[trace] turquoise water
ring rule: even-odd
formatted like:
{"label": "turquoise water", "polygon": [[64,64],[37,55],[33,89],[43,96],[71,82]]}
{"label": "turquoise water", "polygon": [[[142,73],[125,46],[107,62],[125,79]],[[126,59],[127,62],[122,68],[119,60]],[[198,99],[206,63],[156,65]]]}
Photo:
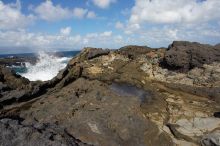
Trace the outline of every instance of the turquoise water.
{"label": "turquoise water", "polygon": [[32,53],[20,54],[8,54],[0,55],[0,57],[7,58],[30,58],[27,60],[34,60],[35,63],[26,62],[22,62],[20,66],[7,66],[10,68],[16,72],[16,73],[21,75],[21,76],[25,77],[31,81],[41,80],[42,81],[46,81],[51,79],[56,76],[59,72],[61,70],[65,68],[70,59],[77,55],[80,52],[78,51],[70,51],[66,52],[57,52],[55,53],[41,52],[37,54]]}

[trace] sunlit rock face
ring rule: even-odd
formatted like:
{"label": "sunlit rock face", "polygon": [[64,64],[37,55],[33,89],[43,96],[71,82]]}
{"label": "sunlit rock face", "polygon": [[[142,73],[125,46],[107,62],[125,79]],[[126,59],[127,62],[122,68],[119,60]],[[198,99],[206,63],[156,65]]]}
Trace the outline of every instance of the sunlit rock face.
{"label": "sunlit rock face", "polygon": [[[128,46],[121,49],[108,51],[92,48],[86,48],[78,55],[70,60],[67,67],[51,80],[44,82],[30,82],[26,79],[12,73],[8,70],[1,69],[0,74],[1,87],[0,90],[0,130],[5,131],[0,133],[0,141],[0,145],[13,145],[19,141],[1,139],[8,136],[4,133],[11,133],[15,135],[22,135],[19,140],[36,144],[38,139],[42,139],[43,145],[52,141],[58,144],[71,145],[75,143],[79,145],[125,146],[171,146],[175,145],[182,146],[199,146],[219,145],[219,129],[220,125],[219,112],[220,112],[219,99],[220,95],[219,62],[214,62],[183,71],[176,68],[161,65],[166,53],[170,49],[153,49],[137,46]],[[30,135],[31,139],[24,139],[25,135]],[[16,86],[11,86],[14,79]],[[7,129],[8,124],[13,128]],[[50,133],[49,137],[44,135]],[[10,73],[10,77],[5,75]],[[25,133],[22,132],[25,128]]]}

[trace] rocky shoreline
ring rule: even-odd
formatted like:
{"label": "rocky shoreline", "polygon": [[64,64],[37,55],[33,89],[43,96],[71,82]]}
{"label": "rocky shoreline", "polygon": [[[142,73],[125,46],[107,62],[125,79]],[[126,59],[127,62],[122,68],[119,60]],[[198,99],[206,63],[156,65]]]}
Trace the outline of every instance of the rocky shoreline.
{"label": "rocky shoreline", "polygon": [[128,46],[115,50],[106,50],[94,48],[86,48],[69,62],[66,68],[50,81],[44,82],[31,82],[24,78],[16,74],[9,69],[2,66],[0,68],[0,145],[6,146],[17,145],[37,145],[58,146],[62,145],[75,146],[160,146],[220,146],[220,49],[219,45],[214,46],[188,42],[174,42],[167,48],[153,49],[143,46]]}

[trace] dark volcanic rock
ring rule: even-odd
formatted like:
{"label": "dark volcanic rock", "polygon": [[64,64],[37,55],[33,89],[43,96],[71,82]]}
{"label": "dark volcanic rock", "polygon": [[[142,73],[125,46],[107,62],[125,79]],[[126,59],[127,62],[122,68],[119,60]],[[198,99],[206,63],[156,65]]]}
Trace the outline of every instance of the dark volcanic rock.
{"label": "dark volcanic rock", "polygon": [[131,59],[136,58],[141,55],[148,53],[154,50],[155,49],[152,49],[146,46],[139,46],[129,45],[131,46],[126,46],[121,48],[117,51],[118,53],[124,55],[129,58]]}
{"label": "dark volcanic rock", "polygon": [[110,52],[111,51],[107,49],[95,48],[87,48],[85,49],[89,49],[87,57],[87,59],[91,59],[104,55],[108,55]]}
{"label": "dark volcanic rock", "polygon": [[7,84],[10,88],[15,89],[19,89],[26,88],[26,86],[30,83],[28,79],[24,78],[19,75],[18,75],[13,71],[8,68],[1,66],[0,67],[0,81],[4,82],[4,84]]}
{"label": "dark volcanic rock", "polygon": [[0,104],[4,105],[8,105],[14,103],[16,101],[20,100],[24,97],[26,96],[26,91],[24,90],[20,91],[22,90],[18,91],[20,90],[15,90],[8,92],[4,93],[3,97],[1,98],[0,99]]}
{"label": "dark volcanic rock", "polygon": [[215,44],[215,48],[216,48],[220,49],[220,43],[216,45]]}
{"label": "dark volcanic rock", "polygon": [[81,142],[73,137],[66,131],[55,125],[45,124],[41,124],[35,123],[37,124],[28,125],[22,124],[22,122],[18,120],[5,118],[0,120],[0,128],[1,132],[0,137],[0,145],[5,146],[31,146],[29,145],[38,146],[84,146],[88,145]]}
{"label": "dark volcanic rock", "polygon": [[214,117],[219,118],[220,118],[220,112],[215,112],[213,115]]}
{"label": "dark volcanic rock", "polygon": [[35,64],[37,60],[38,59],[34,56],[30,57],[19,57],[5,58],[0,58],[0,65],[9,66],[13,66],[11,65],[18,66],[25,65],[25,62],[30,62],[28,63]]}
{"label": "dark volcanic rock", "polygon": [[0,82],[3,82],[4,80],[4,75],[0,73]]}
{"label": "dark volcanic rock", "polygon": [[218,47],[214,47],[209,45],[201,44],[193,42],[176,41],[171,44],[165,53],[164,64],[168,69],[178,70],[187,71],[195,67],[200,67],[204,64],[209,64],[215,62],[215,61],[218,62],[220,61],[220,50]]}
{"label": "dark volcanic rock", "polygon": [[[179,145],[179,146],[199,144],[201,140],[205,144],[209,144],[215,142],[216,133],[207,137],[204,136],[213,132],[213,130],[219,128],[219,110],[220,94],[219,85],[220,63],[215,63],[208,65],[204,65],[203,69],[197,68],[186,74],[176,72],[161,68],[159,65],[160,60],[164,58],[165,49],[151,49],[147,47],[133,46],[127,46],[117,50],[113,51],[91,48],[86,48],[69,62],[66,68],[50,81],[44,82],[30,82],[26,79],[19,76],[4,67],[0,67],[0,145],[19,145],[64,145],[75,145],[79,146],[84,145],[109,146],[166,146]],[[218,60],[218,46],[213,47],[208,45],[202,45],[197,43],[181,42],[174,42],[166,52],[165,60],[168,66],[173,69],[177,69],[188,70],[194,67],[200,67],[203,64]],[[211,54],[212,59],[207,58],[206,52]],[[206,80],[200,84],[194,84],[201,80]],[[172,59],[167,59],[170,53]],[[177,62],[174,57],[178,58]],[[198,77],[202,77],[194,81]]]}
{"label": "dark volcanic rock", "polygon": [[30,123],[29,124],[33,123],[33,116],[38,121],[45,123],[56,123],[60,127],[65,127],[70,134],[86,143],[99,146],[126,146],[143,145],[172,146],[173,144],[167,133],[159,131],[158,127],[153,122],[143,117],[143,114],[138,110],[140,103],[140,99],[132,95],[130,97],[118,95],[110,89],[108,85],[102,82],[95,80],[90,81],[82,78],[80,78],[61,89],[47,95],[46,98],[42,98],[31,105],[33,106],[27,110],[20,111],[20,116]]}
{"label": "dark volcanic rock", "polygon": [[0,92],[7,90],[11,89],[6,85],[1,82],[0,83]]}

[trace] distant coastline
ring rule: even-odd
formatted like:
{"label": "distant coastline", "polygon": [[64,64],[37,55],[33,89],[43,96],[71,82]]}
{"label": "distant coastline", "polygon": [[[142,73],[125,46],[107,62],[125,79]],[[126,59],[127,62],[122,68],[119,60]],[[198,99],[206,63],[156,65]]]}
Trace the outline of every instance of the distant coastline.
{"label": "distant coastline", "polygon": [[[24,57],[36,57],[36,54],[38,54],[37,52],[33,53],[35,52],[31,53],[3,53],[1,54],[0,52],[0,58],[9,58]],[[78,53],[81,51],[79,50],[77,51],[63,51],[49,52],[45,52],[48,54],[56,55],[60,56],[61,55],[66,56],[67,54],[70,58],[71,56],[69,55],[75,55],[73,54]]]}

